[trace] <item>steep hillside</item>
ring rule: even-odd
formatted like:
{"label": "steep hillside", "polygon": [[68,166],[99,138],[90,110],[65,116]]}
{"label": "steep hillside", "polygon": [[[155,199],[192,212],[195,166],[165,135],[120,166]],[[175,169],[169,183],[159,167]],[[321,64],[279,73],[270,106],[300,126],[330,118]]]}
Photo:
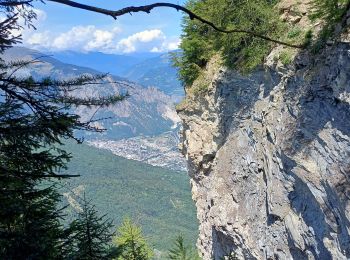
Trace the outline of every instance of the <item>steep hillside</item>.
{"label": "steep hillside", "polygon": [[[70,179],[61,190],[69,203],[75,207],[79,207],[77,196],[85,192],[87,197],[91,199],[101,213],[106,213],[113,221],[115,225],[119,225],[124,217],[128,216],[141,225],[145,233],[157,250],[166,251],[172,243],[175,236],[181,233],[194,244],[198,231],[198,223],[196,219],[195,208],[191,196],[189,178],[185,172],[176,172],[158,167],[153,167],[146,164],[122,158],[114,155],[110,152],[83,145],[69,143],[64,146],[74,157],[68,165],[67,174],[80,174],[81,177]],[[69,214],[74,214],[75,210],[71,206]]]}
{"label": "steep hillside", "polygon": [[188,159],[189,170],[192,178],[192,193],[196,202],[200,226],[200,233],[198,244],[205,260],[216,259],[233,251],[242,259],[349,259],[350,255],[350,203],[349,199],[350,135],[350,73],[349,42],[330,47],[316,62],[317,65],[309,65],[302,69],[292,69],[284,72],[282,78],[276,70],[258,70],[247,78],[233,71],[218,70],[210,76],[210,87],[203,96],[189,102],[179,111],[184,123],[183,153]]}

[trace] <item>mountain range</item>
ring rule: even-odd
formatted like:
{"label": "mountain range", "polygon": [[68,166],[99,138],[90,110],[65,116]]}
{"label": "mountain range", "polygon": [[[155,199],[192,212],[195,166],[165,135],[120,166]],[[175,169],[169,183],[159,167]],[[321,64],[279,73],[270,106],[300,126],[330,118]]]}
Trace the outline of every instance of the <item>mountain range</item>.
{"label": "mountain range", "polygon": [[[113,75],[108,75],[103,85],[88,85],[74,91],[74,95],[80,97],[96,97],[128,92],[131,97],[110,107],[89,107],[81,106],[74,108],[73,112],[81,116],[82,120],[87,121],[91,119],[101,119],[94,125],[107,130],[102,133],[86,132],[78,132],[76,136],[84,138],[96,147],[110,150],[114,153],[123,157],[141,161],[157,166],[161,166],[177,170],[186,170],[185,160],[181,156],[175,142],[171,140],[178,135],[178,131],[180,127],[180,120],[174,108],[174,99],[156,87],[146,87],[122,77]],[[2,58],[6,60],[30,60],[37,59],[41,61],[19,71],[22,76],[32,76],[36,78],[50,77],[58,79],[70,79],[82,74],[89,75],[98,75],[104,73],[97,70],[72,64],[68,64],[58,60],[49,55],[33,50],[22,47],[8,49]],[[144,63],[148,63],[147,70],[155,72],[154,77],[161,77],[162,73],[158,68],[162,66],[172,70],[168,61],[164,60],[166,56],[162,55],[163,59],[161,66],[156,62],[148,62],[153,53],[149,55],[143,54]],[[64,57],[68,55],[90,58],[97,57],[112,61],[112,56],[97,53],[87,54],[79,54],[72,52],[67,52]],[[125,64],[130,64],[136,61],[132,58],[129,62],[129,56],[124,56]],[[135,69],[133,75],[138,76],[143,75]],[[73,57],[70,63],[79,63]],[[153,57],[152,59],[161,59]],[[155,73],[159,71],[160,75]]]}
{"label": "mountain range", "polygon": [[50,55],[54,58],[68,64],[79,66],[85,66],[104,73],[109,73],[112,75],[122,77],[137,83],[145,87],[155,87],[170,96],[174,96],[175,100],[177,101],[184,96],[184,90],[180,82],[177,77],[177,70],[172,66],[171,53],[142,53],[118,55],[119,54],[107,54],[99,52],[88,52],[84,53],[72,51],[62,51],[60,52],[51,52]]}

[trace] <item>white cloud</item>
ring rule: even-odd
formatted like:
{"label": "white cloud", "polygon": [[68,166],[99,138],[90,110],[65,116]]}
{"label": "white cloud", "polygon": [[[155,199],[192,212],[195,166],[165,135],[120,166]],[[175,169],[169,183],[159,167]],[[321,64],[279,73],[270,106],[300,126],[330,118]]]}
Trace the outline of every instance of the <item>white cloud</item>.
{"label": "white cloud", "polygon": [[169,41],[171,42],[166,43],[165,48],[166,50],[170,51],[178,49],[181,43],[181,40],[180,39],[176,39],[173,41]]}
{"label": "white cloud", "polygon": [[166,38],[164,34],[161,30],[157,29],[153,29],[155,30],[147,30],[140,32],[134,34],[128,37],[123,39],[118,42],[117,49],[125,53],[135,52],[137,50],[141,47],[147,48],[148,44],[148,43],[156,41],[164,41]]}
{"label": "white cloud", "polygon": [[177,38],[170,40],[166,39],[160,46],[155,46],[149,51],[154,52],[163,52],[170,51],[178,49],[181,42],[182,41],[178,38]]}
{"label": "white cloud", "polygon": [[[86,26],[75,26],[67,31],[59,33],[58,34],[51,31],[31,32],[25,34],[23,38],[24,40],[24,44],[32,48],[41,49],[43,48],[52,51],[68,50],[83,51],[99,51],[107,53],[129,53],[139,51],[145,52],[149,51],[158,52],[162,52],[177,49],[179,44],[179,39],[168,39],[162,31],[157,29],[141,31],[124,38],[120,39],[121,29],[116,26],[106,29],[97,28],[95,25],[88,25]],[[44,13],[40,15],[44,18]]]}
{"label": "white cloud", "polygon": [[111,44],[114,38],[114,34],[110,32],[101,30],[95,30],[93,34],[93,39],[87,43],[86,48],[86,49],[90,50],[102,48]]}
{"label": "white cloud", "polygon": [[49,32],[38,33],[36,32],[26,37],[26,43],[30,45],[36,45],[41,46],[46,48],[50,47],[49,42],[50,44],[50,37]]}
{"label": "white cloud", "polygon": [[[37,15],[37,19],[33,21],[33,25],[39,30],[34,30],[26,26],[21,17],[19,22],[24,28],[11,31],[12,35],[22,35],[23,43],[27,47],[41,50],[46,49],[51,51],[64,50],[87,51],[99,51],[107,53],[118,53],[145,52],[149,51],[156,52],[165,52],[171,50],[177,49],[180,42],[178,38],[169,38],[159,29],[144,30],[122,38],[121,37],[122,30],[117,26],[111,26],[108,28],[99,28],[94,25],[79,26],[75,26],[64,32],[54,32],[56,30],[44,29],[44,23],[47,18],[47,14],[42,10],[33,8],[33,10]],[[6,17],[0,16],[0,22]]]}
{"label": "white cloud", "polygon": [[85,47],[85,46],[90,40],[93,35],[95,28],[95,27],[91,25],[89,26],[78,26],[74,27],[67,32],[63,33],[62,33],[57,37],[54,38],[52,44],[51,43],[53,49],[63,50],[68,48],[72,48],[74,49],[78,47]]}
{"label": "white cloud", "polygon": [[119,27],[115,27],[110,30],[104,30],[98,29],[93,25],[86,26],[78,26],[72,27],[69,31],[61,33],[57,35],[53,35],[53,33],[48,31],[31,33],[24,38],[24,43],[30,47],[43,47],[52,50],[71,50],[90,51],[95,50],[102,51],[106,51],[111,48],[116,44],[115,39],[120,31]]}

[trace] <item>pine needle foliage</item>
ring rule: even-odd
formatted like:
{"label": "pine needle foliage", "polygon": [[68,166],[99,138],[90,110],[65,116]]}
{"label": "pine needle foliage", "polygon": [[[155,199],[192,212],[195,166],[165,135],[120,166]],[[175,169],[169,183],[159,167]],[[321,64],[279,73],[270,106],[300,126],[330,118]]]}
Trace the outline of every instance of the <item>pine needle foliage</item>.
{"label": "pine needle foliage", "polygon": [[[183,28],[182,41],[180,47],[183,52],[174,56],[174,63],[179,69],[179,76],[185,85],[191,85],[198,76],[209,60],[216,53],[220,53],[223,58],[225,65],[231,68],[235,68],[242,72],[249,72],[261,63],[271,48],[271,43],[261,39],[242,33],[237,33],[227,34],[218,32],[196,20],[192,20],[186,17],[183,21]],[[274,8],[275,2],[266,0],[247,1],[243,0],[188,0],[186,7],[196,13],[201,14],[202,17],[212,22],[221,28],[229,29],[242,29],[254,31],[256,33],[268,36],[272,38],[277,38],[283,27],[279,19],[278,13]]]}
{"label": "pine needle foliage", "polygon": [[[315,0],[312,2],[313,6],[313,12],[308,16],[313,20],[320,20],[323,22],[323,26],[318,36],[316,41],[312,44],[312,50],[315,54],[324,47],[328,39],[332,38],[334,36],[336,26],[339,25],[342,27],[346,27],[346,21],[342,21],[346,14],[350,9],[350,0]],[[337,33],[339,34],[339,30]]]}
{"label": "pine needle foliage", "polygon": [[169,260],[198,260],[200,259],[197,253],[194,249],[189,246],[185,244],[184,237],[181,235],[180,235],[176,237],[175,242],[172,248],[169,250],[168,257]]}
{"label": "pine needle foliage", "polygon": [[66,232],[60,221],[64,217],[61,210],[56,209],[61,198],[55,187],[53,179],[69,178],[70,176],[59,174],[60,170],[65,168],[71,156],[58,146],[62,144],[62,139],[74,138],[74,130],[102,131],[91,125],[92,121],[81,121],[79,116],[69,112],[71,107],[75,105],[106,105],[123,100],[121,96],[100,99],[96,98],[87,99],[69,98],[70,92],[86,83],[93,84],[95,78],[83,78],[62,82],[47,79],[35,80],[31,77],[23,78],[17,76],[16,72],[30,64],[25,62],[8,63],[0,59],[0,259],[50,259],[59,257]]}
{"label": "pine needle foliage", "polygon": [[[98,105],[103,106],[113,104],[125,98],[121,96],[98,98],[74,98],[72,92],[89,84],[101,84],[104,76],[82,76],[75,79],[61,81],[48,78],[38,79],[20,76],[22,70],[39,61],[34,59],[29,61],[5,61],[0,58],[0,259],[64,259],[68,256],[64,253],[70,231],[60,223],[64,217],[62,209],[58,208],[61,197],[57,191],[56,184],[59,179],[73,177],[69,175],[60,174],[60,170],[65,168],[71,155],[59,147],[64,139],[72,138],[78,141],[74,136],[74,130],[81,130],[102,131],[92,126],[92,121],[81,121],[78,115],[70,112],[73,106],[82,105]],[[6,6],[0,5],[0,13],[6,17],[0,24],[0,54],[20,41],[20,37],[13,36],[12,31],[19,28],[18,19],[22,17],[29,27],[36,14],[25,3],[20,6]]]}
{"label": "pine needle foliage", "polygon": [[65,237],[64,229],[61,225],[60,220],[62,216],[62,211],[57,209],[57,204],[60,197],[52,187],[40,190],[33,185],[29,185],[26,181],[30,182],[30,178],[13,180],[2,178],[0,181],[2,188],[0,194],[0,202],[1,206],[0,215],[0,259],[53,259],[62,257],[61,251]]}
{"label": "pine needle foliage", "polygon": [[71,259],[98,260],[109,259],[109,249],[113,234],[111,231],[113,224],[105,215],[100,216],[93,205],[86,198],[84,193],[82,200],[82,211],[78,213],[77,218],[70,224],[69,231],[69,246],[66,250]]}
{"label": "pine needle foliage", "polygon": [[153,255],[153,251],[149,246],[144,236],[143,236],[141,227],[135,224],[128,218],[126,218],[118,229],[117,234],[114,238],[114,243],[117,247],[121,253],[117,260],[146,260],[151,259]]}

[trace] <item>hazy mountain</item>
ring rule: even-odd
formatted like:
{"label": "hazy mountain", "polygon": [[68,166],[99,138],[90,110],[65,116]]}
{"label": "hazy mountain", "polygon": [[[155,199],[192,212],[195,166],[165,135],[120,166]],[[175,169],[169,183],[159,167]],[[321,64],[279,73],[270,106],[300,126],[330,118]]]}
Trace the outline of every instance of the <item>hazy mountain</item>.
{"label": "hazy mountain", "polygon": [[171,58],[171,54],[167,53],[159,56],[147,59],[135,65],[131,66],[122,76],[132,80],[142,85],[147,86],[155,86],[163,91],[169,95],[173,95],[181,97],[184,96],[184,90],[180,82],[177,77],[177,69],[172,66]]}
{"label": "hazy mountain", "polygon": [[[153,87],[146,88],[125,79],[115,76],[109,76],[104,85],[90,85],[75,91],[74,94],[81,97],[88,96],[94,96],[94,97],[128,92],[131,96],[124,101],[113,106],[102,108],[97,108],[77,107],[74,112],[80,115],[83,120],[106,118],[111,118],[96,122],[96,126],[107,129],[107,131],[100,133],[83,132],[77,133],[77,135],[91,141],[94,146],[110,150],[116,154],[124,157],[146,162],[153,165],[159,165],[176,170],[186,168],[186,162],[182,159],[177,147],[176,138],[180,124],[180,120],[175,111],[172,98],[157,89]],[[36,51],[25,48],[17,47],[8,50],[3,57],[4,59],[19,60],[31,60],[37,58],[41,61],[28,68],[22,69],[19,74],[40,78],[50,76],[54,78],[62,79],[75,77],[82,74],[88,74],[95,75],[101,72],[88,68],[64,63],[53,58]]]}
{"label": "hazy mountain", "polygon": [[109,73],[113,75],[121,76],[125,74],[125,71],[127,71],[135,65],[145,60],[153,57],[158,56],[158,54],[150,53],[139,53],[132,55],[127,55],[107,54],[99,52],[88,52],[84,53],[73,51],[59,51],[50,53],[52,57],[61,61],[65,63],[80,66],[86,66],[88,67],[104,73]]}
{"label": "hazy mountain", "polygon": [[[83,119],[88,120],[95,114],[94,118],[98,118],[113,117],[109,120],[103,120],[97,124],[109,130],[104,133],[105,137],[109,139],[117,139],[142,135],[156,135],[170,130],[176,128],[179,121],[174,109],[171,98],[155,88],[145,88],[116,76],[109,76],[106,82],[103,86],[99,85],[93,85],[85,87],[75,91],[75,95],[80,96],[94,96],[94,97],[119,93],[128,91],[130,98],[113,106],[101,109],[95,108],[78,107],[76,111]],[[81,74],[88,74],[95,75],[101,73],[92,69],[64,63],[38,52],[24,48],[11,48],[5,53],[4,57],[8,59],[30,59],[39,58],[41,62],[33,64],[30,68],[22,69],[21,74],[31,75],[35,77],[44,77],[49,76],[60,79],[71,78]]]}
{"label": "hazy mountain", "polygon": [[155,87],[170,95],[176,96],[178,101],[180,97],[184,97],[184,91],[179,80],[177,78],[177,69],[172,66],[171,59],[171,55],[168,53],[161,54],[157,53],[140,53],[119,55],[115,54],[107,54],[99,52],[88,52],[84,53],[73,51],[50,52],[51,57],[68,64],[79,66],[85,66],[104,73],[109,73],[113,75],[123,77],[146,87],[150,86]]}
{"label": "hazy mountain", "polygon": [[[173,102],[170,96],[153,87],[146,88],[118,76],[109,76],[104,85],[90,85],[75,91],[74,96],[100,96],[120,93],[128,91],[131,96],[123,102],[107,108],[95,108],[77,107],[74,112],[78,113],[83,119],[90,119],[95,113],[95,118],[112,117],[112,119],[97,122],[101,127],[108,128],[104,134],[83,133],[89,139],[88,143],[103,149],[99,149],[84,144],[78,145],[72,142],[67,142],[64,148],[73,155],[72,159],[69,163],[67,173],[80,175],[80,177],[67,180],[61,191],[65,198],[64,205],[69,204],[67,211],[68,217],[72,217],[79,205],[78,198],[84,191],[102,213],[107,213],[116,225],[120,224],[123,218],[128,216],[143,226],[144,231],[157,250],[166,251],[176,235],[181,233],[194,244],[198,231],[195,210],[191,197],[189,179],[184,171],[180,172],[148,165],[137,160],[174,169],[185,169],[185,161],[181,158],[177,148],[178,138],[177,131],[180,121],[175,111]],[[93,69],[65,63],[37,51],[21,47],[16,47],[8,50],[0,57],[6,60],[41,60],[32,65],[19,71],[18,76],[32,76],[36,78],[49,77],[60,79],[72,78],[82,74],[96,75],[101,73]],[[125,159],[114,154],[120,155],[134,160]],[[112,153],[104,149],[114,151]]]}

